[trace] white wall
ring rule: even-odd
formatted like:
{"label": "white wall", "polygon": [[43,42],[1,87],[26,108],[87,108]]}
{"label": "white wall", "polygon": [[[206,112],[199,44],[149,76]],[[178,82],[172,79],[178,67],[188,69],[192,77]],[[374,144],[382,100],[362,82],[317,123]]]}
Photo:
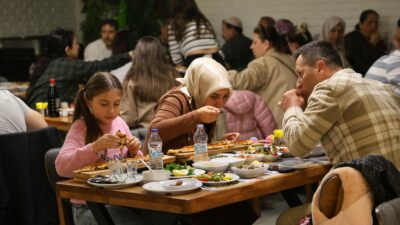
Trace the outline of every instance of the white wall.
{"label": "white wall", "polygon": [[[370,8],[375,9],[381,16],[381,28],[382,34],[385,39],[389,38],[395,26],[397,20],[400,16],[400,0],[196,0],[200,8],[206,15],[213,24],[220,39],[221,27],[221,22],[223,18],[231,16],[238,16],[242,21],[244,25],[244,31],[247,36],[251,36],[252,31],[261,16],[268,15],[276,19],[285,18],[292,20],[294,23],[307,22],[313,35],[319,32],[324,21],[328,17],[332,15],[337,15],[342,17],[347,23],[347,31],[351,31],[357,22],[360,12],[365,9]],[[58,26],[69,28],[74,30],[78,37],[81,41],[80,23],[84,17],[80,12],[82,8],[81,0],[0,0],[0,38],[9,37],[20,37],[36,35],[45,35],[49,33]]]}
{"label": "white wall", "polygon": [[342,17],[346,23],[346,32],[354,31],[354,27],[358,20],[359,16],[362,11],[370,8],[376,10],[380,15],[380,28],[382,36],[388,41],[393,31],[400,16],[400,0],[196,0],[201,10],[211,22],[220,38],[221,30],[221,23],[222,19],[231,16],[236,16],[241,19],[244,27],[244,33],[251,38],[252,31],[257,24],[260,17],[268,15],[276,19],[286,18],[297,24],[305,21],[309,26],[310,32],[314,35],[320,32],[325,19],[333,15]]}
{"label": "white wall", "polygon": [[44,35],[48,34],[58,26],[72,29],[76,31],[77,27],[76,2],[81,0],[0,0],[0,38],[9,37],[21,37],[39,35]]}

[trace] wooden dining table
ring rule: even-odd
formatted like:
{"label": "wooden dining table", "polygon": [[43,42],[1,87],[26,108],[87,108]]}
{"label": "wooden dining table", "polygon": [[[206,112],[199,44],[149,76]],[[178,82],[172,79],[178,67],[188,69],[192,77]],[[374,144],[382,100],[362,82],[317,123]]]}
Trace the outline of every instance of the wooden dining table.
{"label": "wooden dining table", "polygon": [[48,124],[50,126],[56,127],[58,130],[67,132],[70,128],[73,122],[73,118],[72,116],[69,116],[65,117],[45,117],[45,120]]}
{"label": "wooden dining table", "polygon": [[179,195],[161,195],[147,192],[139,185],[131,187],[119,189],[106,189],[93,187],[84,182],[80,182],[72,179],[56,183],[56,193],[59,212],[60,223],[65,224],[62,206],[62,199],[81,199],[86,201],[99,224],[114,224],[104,205],[114,205],[137,208],[153,210],[178,214],[192,214],[204,211],[218,207],[253,199],[270,194],[314,183],[320,181],[329,170],[332,165],[326,164],[298,170],[288,173],[277,173],[250,180],[244,181],[228,186],[220,188],[201,188],[200,190],[185,194]]}

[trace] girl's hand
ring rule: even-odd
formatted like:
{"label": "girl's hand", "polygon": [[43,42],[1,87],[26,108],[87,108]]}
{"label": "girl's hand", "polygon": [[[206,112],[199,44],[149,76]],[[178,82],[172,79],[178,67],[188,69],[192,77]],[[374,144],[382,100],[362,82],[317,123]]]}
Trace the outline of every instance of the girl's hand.
{"label": "girl's hand", "polygon": [[128,148],[129,154],[132,157],[136,156],[138,152],[141,148],[141,143],[139,139],[133,136],[128,138],[126,142],[126,147]]}
{"label": "girl's hand", "polygon": [[221,110],[218,108],[211,106],[204,106],[196,110],[199,116],[201,122],[204,123],[211,123],[216,121]]}
{"label": "girl's hand", "polygon": [[105,134],[102,136],[94,142],[92,144],[92,148],[93,152],[97,154],[98,153],[109,148],[115,148],[119,147],[120,143],[120,138],[115,135],[111,134]]}
{"label": "girl's hand", "polygon": [[233,132],[231,133],[227,133],[223,136],[223,140],[236,141],[237,139],[240,135],[240,133],[238,132]]}

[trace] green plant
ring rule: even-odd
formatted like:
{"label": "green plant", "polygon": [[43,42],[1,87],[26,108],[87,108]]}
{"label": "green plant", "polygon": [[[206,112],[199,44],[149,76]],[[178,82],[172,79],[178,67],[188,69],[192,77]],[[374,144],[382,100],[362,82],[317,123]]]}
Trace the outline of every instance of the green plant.
{"label": "green plant", "polygon": [[99,37],[99,29],[102,19],[109,18],[116,19],[119,23],[120,29],[128,28],[130,32],[130,36],[136,39],[146,35],[158,35],[161,22],[168,16],[168,0],[88,0],[83,0],[83,7],[82,12],[86,14],[85,20],[81,23],[81,29],[83,33],[83,39],[85,44],[87,44]]}

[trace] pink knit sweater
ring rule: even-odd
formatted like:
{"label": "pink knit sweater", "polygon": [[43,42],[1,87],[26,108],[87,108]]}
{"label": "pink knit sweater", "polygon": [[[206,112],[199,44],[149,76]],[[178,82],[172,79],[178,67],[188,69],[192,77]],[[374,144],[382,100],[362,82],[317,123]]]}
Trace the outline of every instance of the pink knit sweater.
{"label": "pink knit sweater", "polygon": [[227,114],[226,121],[226,132],[240,132],[239,139],[243,140],[252,137],[256,137],[259,139],[264,139],[268,135],[273,133],[273,130],[277,128],[276,123],[270,110],[267,105],[263,102],[262,98],[256,94],[250,91],[243,91],[235,90],[227,102],[224,106],[224,108]]}
{"label": "pink knit sweater", "polygon": [[[87,165],[101,160],[99,156],[93,152],[92,147],[92,143],[85,144],[86,134],[87,127],[83,119],[79,119],[74,122],[71,127],[67,135],[59,154],[56,159],[55,164],[57,173],[63,177],[72,177],[74,171]],[[105,135],[107,133],[114,134],[119,130],[123,133],[130,137],[132,136],[128,126],[122,118],[118,117],[113,120],[112,124],[108,126],[100,126],[100,127]],[[116,155],[120,154],[120,149],[107,149],[107,157],[112,158]],[[85,204],[83,200],[72,199],[71,202],[77,204]],[[126,156],[128,152],[128,148],[124,147],[123,152],[124,156]],[[137,154],[143,154],[139,150]]]}

